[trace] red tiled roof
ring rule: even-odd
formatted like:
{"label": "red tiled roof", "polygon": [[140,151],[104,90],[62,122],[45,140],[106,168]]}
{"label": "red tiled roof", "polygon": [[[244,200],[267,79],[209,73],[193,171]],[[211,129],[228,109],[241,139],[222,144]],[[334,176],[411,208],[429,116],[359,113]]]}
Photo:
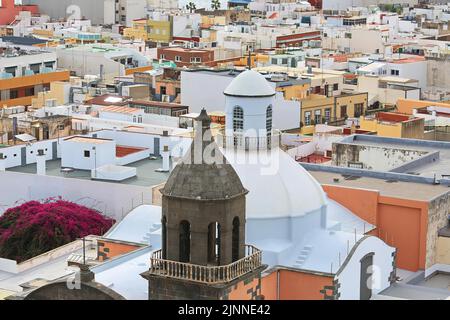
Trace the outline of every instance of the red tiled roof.
{"label": "red tiled roof", "polygon": [[112,112],[117,113],[128,114],[139,113],[140,111],[140,109],[124,106],[108,106],[100,109],[100,111],[105,112]]}
{"label": "red tiled roof", "polygon": [[117,145],[116,148],[116,156],[117,158],[121,158],[141,151],[146,150],[146,148],[141,148],[125,146],[121,146]]}

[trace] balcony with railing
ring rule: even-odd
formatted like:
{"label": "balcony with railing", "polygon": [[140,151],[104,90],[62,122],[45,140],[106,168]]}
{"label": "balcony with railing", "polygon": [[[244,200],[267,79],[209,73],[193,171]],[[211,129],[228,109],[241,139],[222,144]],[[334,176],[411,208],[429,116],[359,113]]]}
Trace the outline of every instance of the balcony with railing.
{"label": "balcony with railing", "polygon": [[246,245],[245,248],[245,257],[228,265],[218,266],[209,266],[197,265],[168,260],[162,258],[162,250],[154,252],[150,260],[150,265],[149,274],[154,275],[167,277],[207,284],[222,284],[231,282],[246,274],[258,269],[262,266],[262,252],[254,246]]}
{"label": "balcony with railing", "polygon": [[225,130],[222,130],[215,135],[215,140],[218,145],[223,148],[233,148],[237,150],[254,151],[275,149],[281,146],[281,131],[273,130],[271,134],[264,136],[253,137],[245,136],[245,133],[232,132],[225,132]]}

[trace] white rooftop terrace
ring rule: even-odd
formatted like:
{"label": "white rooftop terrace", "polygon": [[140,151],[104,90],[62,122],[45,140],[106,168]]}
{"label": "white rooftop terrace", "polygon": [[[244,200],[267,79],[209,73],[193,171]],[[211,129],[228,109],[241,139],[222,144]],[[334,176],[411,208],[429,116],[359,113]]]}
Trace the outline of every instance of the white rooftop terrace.
{"label": "white rooftop terrace", "polygon": [[425,177],[434,178],[436,174],[437,179],[450,176],[450,142],[439,142],[423,140],[389,138],[381,137],[365,137],[361,135],[357,135],[352,141],[342,141],[342,143],[347,143],[359,145],[397,149],[424,151],[430,153],[439,152],[439,158],[435,161],[424,163],[419,163],[415,166],[410,168],[407,173],[414,173]]}

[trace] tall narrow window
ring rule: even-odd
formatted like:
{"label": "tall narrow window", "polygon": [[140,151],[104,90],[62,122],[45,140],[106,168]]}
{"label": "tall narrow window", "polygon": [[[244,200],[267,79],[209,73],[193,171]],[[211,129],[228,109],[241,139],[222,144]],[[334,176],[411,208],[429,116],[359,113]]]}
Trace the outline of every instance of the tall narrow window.
{"label": "tall narrow window", "polygon": [[314,118],[315,124],[321,124],[322,120],[321,111],[320,109],[314,111]]}
{"label": "tall narrow window", "polygon": [[244,128],[244,112],[242,108],[243,107],[237,106],[233,108],[233,129],[235,132],[240,131],[242,131]]}
{"label": "tall narrow window", "polygon": [[331,118],[331,110],[332,109],[329,108],[325,109],[325,121],[326,123],[330,122]]}
{"label": "tall narrow window", "polygon": [[190,245],[191,235],[190,224],[189,222],[184,220],[180,223],[180,227],[179,230],[180,230],[179,239],[180,243],[179,244],[179,258],[180,262],[190,262]]}
{"label": "tall narrow window", "polygon": [[272,135],[272,114],[273,112],[272,105],[269,105],[266,111],[266,125],[267,143],[267,147],[270,148],[271,148]]}
{"label": "tall narrow window", "polygon": [[309,111],[305,111],[304,114],[304,122],[305,126],[307,126],[311,125],[311,112]]}
{"label": "tall narrow window", "polygon": [[163,216],[162,221],[162,257],[163,259],[167,259],[167,220],[165,216]]}
{"label": "tall narrow window", "polygon": [[238,217],[235,217],[233,221],[232,240],[232,261],[234,262],[238,260],[239,260],[239,244],[240,240],[239,236],[240,230],[240,222]]}
{"label": "tall narrow window", "polygon": [[273,127],[272,123],[273,110],[272,105],[269,105],[266,111],[266,129],[268,136],[272,131],[272,127]]}
{"label": "tall narrow window", "polygon": [[216,222],[212,223],[208,226],[208,247],[207,245],[208,253],[208,263],[214,265],[220,265],[221,242],[221,235],[220,237],[221,231],[221,227],[219,223]]}
{"label": "tall narrow window", "polygon": [[238,146],[242,144],[242,138],[241,133],[243,132],[244,128],[244,112],[241,106],[235,106],[233,110],[233,130],[235,134],[234,137],[234,146]]}

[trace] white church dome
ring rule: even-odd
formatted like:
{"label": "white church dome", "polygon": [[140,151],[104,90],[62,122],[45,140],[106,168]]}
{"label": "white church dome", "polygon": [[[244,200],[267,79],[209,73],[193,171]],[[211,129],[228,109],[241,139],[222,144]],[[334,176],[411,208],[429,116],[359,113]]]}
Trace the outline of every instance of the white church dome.
{"label": "white church dome", "polygon": [[275,95],[275,90],[268,82],[260,73],[253,70],[248,70],[238,75],[229,85],[225,90],[224,94],[228,96],[247,97],[267,97]]}
{"label": "white church dome", "polygon": [[[327,199],[326,194],[319,183],[299,164],[292,159],[289,155],[279,149],[269,152],[266,159],[261,159],[257,152],[236,151],[232,149],[224,149],[223,151],[227,159],[236,171],[244,186],[249,192],[246,197],[247,205],[247,209],[246,214],[248,218],[257,219],[290,218],[300,216],[320,210],[327,205]],[[247,157],[245,161],[239,158],[244,154]]]}

